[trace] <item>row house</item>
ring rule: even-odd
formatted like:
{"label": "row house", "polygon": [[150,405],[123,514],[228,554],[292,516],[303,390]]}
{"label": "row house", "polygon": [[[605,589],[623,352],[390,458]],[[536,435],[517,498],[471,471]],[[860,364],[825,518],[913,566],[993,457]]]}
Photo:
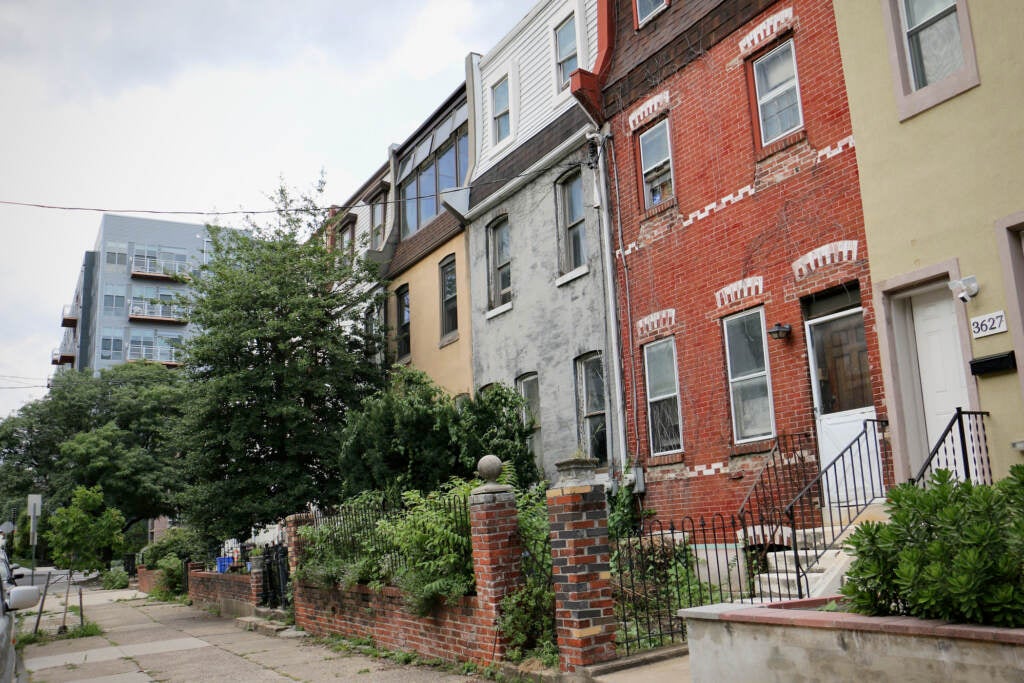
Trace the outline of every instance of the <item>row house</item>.
{"label": "row house", "polygon": [[[914,475],[947,426],[955,423],[957,408],[988,413],[982,422],[972,418],[965,429],[967,441],[988,448],[994,478],[1004,477],[1024,452],[1024,375],[1016,368],[1024,354],[1024,207],[1020,166],[1024,145],[1020,113],[1024,105],[1024,66],[1016,50],[1024,28],[1024,5],[966,0],[883,0],[871,2],[845,0],[834,5],[857,151],[867,241],[872,257],[873,291],[896,470],[900,479]],[[964,472],[960,456],[951,465],[978,480],[985,471]],[[980,454],[969,446],[967,456]]]}
{"label": "row house", "polygon": [[614,306],[610,245],[600,214],[608,207],[601,202],[593,136],[597,130],[570,91],[570,75],[580,67],[591,68],[596,55],[597,5],[593,0],[546,0],[538,3],[491,51],[467,59],[467,87],[471,109],[474,157],[468,188],[447,201],[465,224],[470,290],[469,322],[473,338],[473,379],[478,390],[496,382],[515,385],[527,401],[536,428],[531,442],[538,464],[550,480],[558,481],[556,463],[573,457],[594,457],[601,477],[624,458],[617,436],[623,434],[615,330],[609,323]]}
{"label": "row house", "polygon": [[790,456],[810,456],[826,464],[859,434],[867,421],[885,417],[856,155],[831,1],[825,0],[729,0],[694,2],[663,0],[601,0],[598,16],[598,58],[594,69],[574,74],[572,90],[596,123],[604,124],[617,243],[615,256],[629,453],[642,465],[646,489],[644,505],[661,517],[736,512],[770,449],[793,435],[809,435]]}

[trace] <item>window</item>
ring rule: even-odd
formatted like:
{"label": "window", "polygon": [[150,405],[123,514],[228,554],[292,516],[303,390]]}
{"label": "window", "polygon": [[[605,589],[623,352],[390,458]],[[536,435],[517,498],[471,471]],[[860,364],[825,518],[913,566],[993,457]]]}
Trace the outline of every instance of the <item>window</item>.
{"label": "window", "polygon": [[103,301],[103,311],[104,315],[125,315],[126,289],[122,286],[108,286],[105,291]]}
{"label": "window", "polygon": [[128,360],[156,360],[156,342],[154,332],[132,331],[129,343]]}
{"label": "window", "polygon": [[103,360],[120,361],[124,361],[123,336],[122,330],[115,328],[103,328],[100,347],[100,358]]}
{"label": "window", "polygon": [[411,354],[410,323],[410,302],[408,285],[403,285],[396,290],[397,350],[397,355],[399,359],[407,357]]}
{"label": "window", "polygon": [[336,249],[341,257],[351,260],[354,257],[356,221],[351,220],[338,228],[337,234]]}
{"label": "window", "polygon": [[667,0],[636,0],[635,10],[636,9],[637,26],[641,25],[651,18],[668,4]]}
{"label": "window", "polygon": [[663,120],[640,135],[639,141],[645,201],[645,207],[650,208],[659,204],[671,197],[673,193],[672,174],[668,124],[668,120]]}
{"label": "window", "polygon": [[507,75],[501,81],[492,87],[492,105],[493,135],[495,144],[510,136],[509,82]]}
{"label": "window", "polygon": [[524,424],[529,424],[532,419],[533,429],[529,439],[529,447],[531,453],[538,464],[542,462],[541,425],[541,412],[538,376],[536,372],[524,374],[516,380],[516,385],[520,394],[525,400],[526,405],[523,410],[522,417]]}
{"label": "window", "polygon": [[579,433],[581,450],[589,457],[597,459],[601,463],[607,463],[607,440],[605,410],[604,371],[600,352],[594,352],[576,359],[576,377]]}
{"label": "window", "polygon": [[383,245],[385,214],[384,196],[378,196],[371,202],[371,250],[380,250]]}
{"label": "window", "polygon": [[556,55],[559,87],[561,90],[569,86],[571,73],[578,68],[576,32],[574,15],[572,15],[555,29]]}
{"label": "window", "polygon": [[107,249],[105,257],[106,264],[111,265],[127,265],[127,244],[111,242],[107,244]]}
{"label": "window", "polygon": [[[464,183],[469,163],[468,126],[468,105],[463,103],[454,111],[446,116],[415,145],[411,146],[399,165],[398,181],[399,204],[401,208],[401,235],[404,240],[414,234],[440,212],[442,195]],[[379,225],[379,238],[371,231],[371,239],[379,239],[379,245],[383,244],[384,205],[385,199],[382,194],[374,202],[380,205],[379,223],[376,213],[372,218],[374,228]]]}
{"label": "window", "polygon": [[765,330],[763,310],[759,308],[727,318],[724,323],[728,375],[734,434],[737,443],[772,437],[774,433],[774,422],[765,341]]}
{"label": "window", "polygon": [[441,335],[443,339],[458,332],[457,289],[455,259],[454,255],[450,255],[443,260],[440,265],[441,319]]}
{"label": "window", "polygon": [[901,121],[955,96],[980,83],[966,0],[883,0],[883,11],[890,29],[889,48],[896,79],[897,107]]}
{"label": "window", "polygon": [[679,405],[678,379],[674,338],[668,338],[644,346],[649,430],[652,456],[682,450],[681,419]]}
{"label": "window", "polygon": [[563,249],[563,259],[562,268],[564,274],[585,265],[586,261],[585,232],[582,179],[581,174],[577,171],[559,183],[558,190],[560,196]]}
{"label": "window", "polygon": [[793,41],[789,40],[753,62],[753,67],[761,146],[767,145],[802,127],[803,123],[793,45]]}
{"label": "window", "polygon": [[506,218],[501,218],[490,226],[488,234],[490,270],[490,293],[491,307],[495,308],[511,301],[510,239],[508,222]]}

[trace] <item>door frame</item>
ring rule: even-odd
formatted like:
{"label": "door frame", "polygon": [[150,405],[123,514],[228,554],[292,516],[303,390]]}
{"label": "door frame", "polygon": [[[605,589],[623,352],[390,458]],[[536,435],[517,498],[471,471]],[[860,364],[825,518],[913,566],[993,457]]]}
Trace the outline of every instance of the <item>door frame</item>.
{"label": "door frame", "polygon": [[[954,258],[875,283],[873,294],[875,310],[881,313],[877,327],[886,410],[889,420],[889,432],[892,452],[895,482],[906,481],[917,473],[912,471],[909,455],[920,441],[919,430],[916,435],[915,411],[919,410],[920,387],[907,386],[908,378],[897,369],[897,359],[901,359],[899,346],[905,343],[906,325],[901,316],[905,316],[905,304],[913,294],[931,286],[943,286],[947,282],[961,277],[958,259]],[[980,405],[976,380],[967,370],[972,356],[971,340],[968,334],[969,324],[965,306],[955,304],[954,309],[958,327],[963,369],[965,375],[969,404],[965,409],[978,410]]]}

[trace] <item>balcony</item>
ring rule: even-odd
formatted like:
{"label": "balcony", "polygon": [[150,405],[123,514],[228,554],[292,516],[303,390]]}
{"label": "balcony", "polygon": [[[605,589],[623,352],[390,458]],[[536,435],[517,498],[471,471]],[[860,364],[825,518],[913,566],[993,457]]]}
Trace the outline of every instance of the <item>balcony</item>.
{"label": "balcony", "polygon": [[183,261],[159,259],[151,256],[132,256],[130,274],[133,279],[164,280],[162,281],[179,280],[190,276],[190,266]]}
{"label": "balcony", "polygon": [[181,351],[175,348],[162,345],[158,346],[142,343],[144,344],[129,344],[127,359],[129,362],[148,361],[161,363],[170,367],[178,367],[181,363]]}
{"label": "balcony", "polygon": [[76,358],[76,351],[71,347],[64,347],[62,344],[62,347],[58,349],[54,349],[51,353],[51,361],[52,365],[58,365],[73,364]]}
{"label": "balcony", "polygon": [[62,327],[69,328],[75,328],[78,323],[80,311],[78,306],[74,304],[68,304],[63,307],[62,314]]}
{"label": "balcony", "polygon": [[183,325],[187,323],[187,309],[181,305],[167,303],[133,300],[129,308],[129,321],[149,321]]}

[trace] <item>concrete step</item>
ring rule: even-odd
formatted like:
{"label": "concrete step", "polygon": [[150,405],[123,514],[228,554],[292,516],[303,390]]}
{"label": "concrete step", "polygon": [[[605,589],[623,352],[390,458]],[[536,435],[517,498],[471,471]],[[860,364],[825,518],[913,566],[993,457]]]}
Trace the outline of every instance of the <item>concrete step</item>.
{"label": "concrete step", "polygon": [[[767,554],[766,559],[768,565],[769,571],[780,572],[788,572],[795,569],[795,562],[794,553],[791,549]],[[811,564],[814,559],[813,552],[799,549],[800,565],[805,571],[812,572],[822,572],[826,570],[819,561]]]}
{"label": "concrete step", "polygon": [[[756,576],[754,583],[755,595],[762,595],[769,594],[777,598],[784,598],[788,597],[796,598],[799,594],[800,580],[794,572],[766,572]],[[804,596],[808,595],[810,591],[804,591]]]}
{"label": "concrete step", "polygon": [[255,616],[250,617],[239,617],[234,620],[235,626],[246,631],[254,631],[266,635],[275,636],[289,628],[287,624],[279,621],[271,620]]}

